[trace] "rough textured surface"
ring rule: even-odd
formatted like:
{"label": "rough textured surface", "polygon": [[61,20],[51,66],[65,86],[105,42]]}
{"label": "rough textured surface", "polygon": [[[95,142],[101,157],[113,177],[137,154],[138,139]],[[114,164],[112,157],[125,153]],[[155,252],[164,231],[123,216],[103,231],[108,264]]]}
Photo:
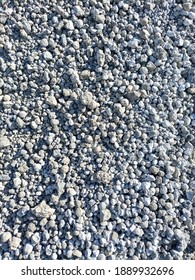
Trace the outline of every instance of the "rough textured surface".
{"label": "rough textured surface", "polygon": [[193,1],[133,0],[84,0],[21,0],[2,0],[0,4],[0,259],[47,259],[93,259],[97,260],[124,259],[195,259],[195,179],[195,114],[194,110],[195,86],[195,7]]}
{"label": "rough textured surface", "polygon": [[48,218],[56,211],[53,209],[48,205],[47,205],[45,201],[43,201],[33,209],[33,214],[38,218]]}

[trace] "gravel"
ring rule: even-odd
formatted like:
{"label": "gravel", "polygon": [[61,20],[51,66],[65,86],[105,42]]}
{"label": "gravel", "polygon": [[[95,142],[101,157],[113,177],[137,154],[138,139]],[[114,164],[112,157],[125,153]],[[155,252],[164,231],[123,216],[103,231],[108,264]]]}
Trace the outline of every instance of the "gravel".
{"label": "gravel", "polygon": [[10,241],[9,246],[10,250],[15,251],[16,251],[19,246],[20,246],[21,240],[20,238],[13,236],[12,240]]}
{"label": "gravel", "polygon": [[53,213],[54,215],[55,210],[53,209],[48,205],[47,204],[45,201],[42,201],[41,203],[34,208],[32,212],[33,212],[34,215],[38,218],[49,218]]}
{"label": "gravel", "polygon": [[1,241],[4,243],[8,241],[8,239],[9,241],[12,236],[10,232],[3,232],[1,235]]}
{"label": "gravel", "polygon": [[4,148],[10,146],[11,145],[10,141],[7,136],[0,136],[0,148]]}
{"label": "gravel", "polygon": [[195,222],[195,166],[195,114],[194,110],[195,78],[195,46],[194,33],[195,7],[193,1],[182,1],[105,0],[101,1],[91,0],[82,1],[52,0],[1,1],[0,8],[0,207],[0,259],[26,260],[37,259],[49,260],[66,259],[93,259],[97,260],[124,259],[195,259],[195,244],[194,240]]}

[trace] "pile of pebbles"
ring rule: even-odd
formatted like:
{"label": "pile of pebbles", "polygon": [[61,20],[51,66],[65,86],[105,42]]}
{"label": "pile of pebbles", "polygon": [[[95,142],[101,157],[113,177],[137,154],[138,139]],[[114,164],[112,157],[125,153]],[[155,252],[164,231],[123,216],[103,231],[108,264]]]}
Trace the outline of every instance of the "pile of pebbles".
{"label": "pile of pebbles", "polygon": [[194,109],[195,87],[195,6],[192,0],[71,0],[1,0],[0,9],[0,259],[46,259],[91,259],[95,260],[146,259],[195,259],[195,148],[195,113]]}

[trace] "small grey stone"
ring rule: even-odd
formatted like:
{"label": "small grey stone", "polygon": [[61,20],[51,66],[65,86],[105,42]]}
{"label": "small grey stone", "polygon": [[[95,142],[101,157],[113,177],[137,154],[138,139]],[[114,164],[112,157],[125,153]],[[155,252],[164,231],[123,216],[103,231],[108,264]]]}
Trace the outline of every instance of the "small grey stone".
{"label": "small grey stone", "polygon": [[78,72],[74,69],[69,69],[67,73],[68,74],[70,75],[70,78],[73,85],[78,86],[76,85],[81,85],[80,76],[79,78]]}
{"label": "small grey stone", "polygon": [[11,145],[11,143],[7,136],[0,136],[0,149],[3,148],[7,147]]}
{"label": "small grey stone", "polygon": [[81,103],[86,106],[90,109],[92,110],[98,107],[99,107],[99,103],[94,100],[92,93],[87,91],[88,92],[85,92],[81,93],[80,98]]}
{"label": "small grey stone", "polygon": [[19,128],[23,128],[25,124],[25,122],[19,117],[17,117],[16,120],[16,122]]}
{"label": "small grey stone", "polygon": [[95,16],[95,20],[99,23],[104,23],[105,20],[105,16],[102,14],[98,14]]}
{"label": "small grey stone", "polygon": [[4,13],[0,13],[0,23],[5,24],[8,18],[8,17],[9,16]]}
{"label": "small grey stone", "polygon": [[148,17],[142,17],[144,18],[140,18],[140,23],[142,26],[146,26],[148,23]]}
{"label": "small grey stone", "polygon": [[81,217],[84,213],[84,210],[80,207],[79,206],[76,210],[76,215],[77,217]]}
{"label": "small grey stone", "polygon": [[44,59],[47,61],[49,61],[53,59],[53,58],[52,54],[48,51],[45,51],[43,54]]}
{"label": "small grey stone", "polygon": [[83,70],[80,75],[82,79],[86,79],[90,77],[90,71],[88,70]]}
{"label": "small grey stone", "polygon": [[15,251],[20,245],[21,241],[21,239],[17,237],[13,236],[9,243],[10,249]]}
{"label": "small grey stone", "polygon": [[154,175],[158,174],[159,170],[159,168],[155,166],[151,166],[150,170],[153,175],[154,173]]}
{"label": "small grey stone", "polygon": [[192,88],[188,88],[187,92],[194,95],[195,93],[195,87],[190,87]]}
{"label": "small grey stone", "polygon": [[140,98],[141,97],[141,93],[138,91],[130,91],[132,92],[127,92],[126,97],[130,102],[131,100],[131,102]]}
{"label": "small grey stone", "polygon": [[1,235],[1,240],[3,243],[7,242],[11,239],[12,235],[10,232],[3,232]]}
{"label": "small grey stone", "polygon": [[76,258],[81,258],[82,256],[82,252],[80,250],[76,249],[74,250],[73,251],[73,256],[78,257]]}
{"label": "small grey stone", "polygon": [[147,40],[150,36],[150,32],[149,34],[148,30],[144,29],[142,29],[139,34],[140,38]]}
{"label": "small grey stone", "polygon": [[182,5],[184,10],[189,11],[191,10],[192,6],[192,2],[184,1],[183,1]]}
{"label": "small grey stone", "polygon": [[67,165],[62,165],[61,170],[63,174],[64,174],[68,173],[69,169],[69,166]]}
{"label": "small grey stone", "polygon": [[66,255],[68,259],[72,258],[73,252],[72,250],[68,250],[66,253]]}
{"label": "small grey stone", "polygon": [[111,174],[110,173],[106,171],[101,170],[97,172],[96,175],[95,179],[100,183],[109,184],[111,182],[112,178]]}
{"label": "small grey stone", "polygon": [[49,104],[51,106],[57,106],[57,104],[58,104],[56,99],[54,95],[50,95],[52,96],[48,96],[46,101],[48,105]]}
{"label": "small grey stone", "polygon": [[156,65],[151,61],[149,61],[146,66],[147,68],[150,72],[156,69]]}
{"label": "small grey stone", "polygon": [[74,30],[74,26],[72,21],[70,20],[68,20],[66,24],[66,28],[69,30]]}
{"label": "small grey stone", "polygon": [[119,103],[115,103],[114,106],[115,109],[119,114],[123,115],[125,112],[125,107],[124,107]]}
{"label": "small grey stone", "polygon": [[[43,47],[47,47],[48,45],[48,40],[46,38],[42,38],[44,39],[40,40],[40,45]],[[47,57],[47,54],[46,55]],[[45,59],[45,56],[44,57]]]}
{"label": "small grey stone", "polygon": [[2,183],[1,181],[0,183],[0,191],[3,191],[5,187]]}
{"label": "small grey stone", "polygon": [[175,238],[179,240],[186,239],[186,235],[183,231],[179,229],[175,229],[174,232],[174,234]]}
{"label": "small grey stone", "polygon": [[74,7],[74,14],[78,17],[83,17],[84,16],[84,12],[82,8],[81,7],[77,5],[77,6]]}
{"label": "small grey stone", "polygon": [[97,52],[97,64],[98,62],[99,66],[103,66],[105,62],[105,54],[104,53],[100,48]]}
{"label": "small grey stone", "polygon": [[102,211],[101,209],[100,216],[100,221],[103,222],[108,221],[111,217],[111,213],[109,209],[103,209]]}
{"label": "small grey stone", "polygon": [[139,236],[141,236],[145,233],[144,232],[141,228],[137,227],[134,231],[134,235],[135,234]]}
{"label": "small grey stone", "polygon": [[98,255],[98,260],[106,260],[106,256],[105,255],[101,253],[101,254]]}
{"label": "small grey stone", "polygon": [[30,209],[29,205],[25,205],[25,206],[20,208],[17,213],[18,218],[19,217],[22,217],[26,215],[27,215],[27,214]]}
{"label": "small grey stone", "polygon": [[48,218],[52,215],[54,214],[55,210],[53,209],[48,205],[47,205],[45,201],[43,201],[39,204],[32,210],[34,215],[38,218]]}
{"label": "small grey stone", "polygon": [[78,193],[73,189],[75,188],[68,188],[67,191],[68,194],[69,192],[70,196],[74,196]]}
{"label": "small grey stone", "polygon": [[28,230],[32,232],[36,231],[36,226],[32,221],[30,224],[29,222],[28,229]]}
{"label": "small grey stone", "polygon": [[138,39],[133,38],[133,39],[128,42],[128,47],[133,48],[133,49],[137,48],[139,43]]}
{"label": "small grey stone", "polygon": [[10,176],[7,174],[0,174],[0,182],[5,182],[10,180]]}
{"label": "small grey stone", "polygon": [[158,209],[158,205],[154,202],[151,202],[149,206],[152,211],[156,211]]}
{"label": "small grey stone", "polygon": [[33,244],[39,244],[41,239],[40,235],[41,234],[37,232],[35,233],[31,236],[31,240]]}
{"label": "small grey stone", "polygon": [[66,47],[67,45],[67,39],[65,34],[62,34],[61,37],[61,43],[63,47]]}
{"label": "small grey stone", "polygon": [[118,233],[114,231],[112,233],[112,240],[114,241],[118,240]]}
{"label": "small grey stone", "polygon": [[66,11],[59,5],[55,5],[55,11],[61,15],[62,17],[66,17]]}
{"label": "small grey stone", "polygon": [[24,245],[24,249],[23,250],[25,255],[30,255],[30,254],[33,250],[33,246],[29,243],[27,243]]}
{"label": "small grey stone", "polygon": [[58,258],[58,257],[57,253],[52,253],[51,258],[53,260],[57,260]]}
{"label": "small grey stone", "polygon": [[17,177],[13,179],[14,186],[17,188],[20,186],[21,186],[22,181],[21,180],[19,177]]}

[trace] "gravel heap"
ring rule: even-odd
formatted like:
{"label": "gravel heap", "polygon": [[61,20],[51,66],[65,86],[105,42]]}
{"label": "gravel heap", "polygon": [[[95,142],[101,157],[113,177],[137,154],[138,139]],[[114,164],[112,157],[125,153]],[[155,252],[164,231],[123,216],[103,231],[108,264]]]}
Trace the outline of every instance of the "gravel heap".
{"label": "gravel heap", "polygon": [[195,113],[194,109],[195,87],[195,6],[192,0],[71,0],[1,0],[0,9],[0,259],[151,259],[195,259],[195,175]]}

